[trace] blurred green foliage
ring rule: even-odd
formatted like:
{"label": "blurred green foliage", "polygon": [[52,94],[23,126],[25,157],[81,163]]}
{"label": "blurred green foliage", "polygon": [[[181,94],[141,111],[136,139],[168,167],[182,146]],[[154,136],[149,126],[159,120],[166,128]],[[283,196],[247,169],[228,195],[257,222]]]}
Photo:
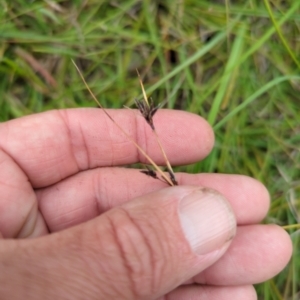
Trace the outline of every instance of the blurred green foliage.
{"label": "blurred green foliage", "polygon": [[[141,92],[135,69],[140,71],[148,92],[157,103],[168,99],[167,108],[186,110],[201,115],[215,127],[216,143],[213,153],[202,162],[178,169],[189,172],[216,172],[245,174],[261,180],[269,189],[271,196],[271,210],[265,222],[284,225],[300,223],[300,78],[299,74],[300,68],[300,1],[257,0],[237,1],[203,1],[195,0],[139,1],[135,0],[113,1],[90,0],[82,1],[51,1],[0,0],[0,121],[51,109],[95,106],[85,88],[71,61],[75,60],[98,99],[106,107],[120,108],[124,105],[131,106],[135,97],[141,97]],[[275,278],[257,287],[259,299],[299,299],[300,284],[298,279],[300,272],[299,230],[290,231],[295,247],[293,259],[287,268]]]}

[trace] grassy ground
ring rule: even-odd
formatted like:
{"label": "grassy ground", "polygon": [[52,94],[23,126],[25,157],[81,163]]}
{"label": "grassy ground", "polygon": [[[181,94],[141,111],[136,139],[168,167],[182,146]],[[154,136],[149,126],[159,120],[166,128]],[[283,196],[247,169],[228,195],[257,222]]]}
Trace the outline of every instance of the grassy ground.
{"label": "grassy ground", "polygon": [[[179,1],[139,1],[135,0],[113,1],[88,0],[83,1],[50,1],[0,0],[0,121],[55,108],[94,106],[71,62],[72,57],[84,72],[87,81],[105,107],[131,106],[135,97],[141,94],[135,70],[140,70],[149,94],[158,102],[168,97],[168,107],[190,111],[202,115],[214,126],[216,137],[216,148],[205,161],[180,169],[189,172],[216,172],[245,174],[261,180],[269,189],[272,199],[271,210],[265,222],[284,225],[300,223],[300,78],[299,74],[300,68],[300,1],[257,0],[239,1]],[[289,230],[294,243],[294,256],[288,267],[277,277],[257,287],[259,299],[299,299],[300,287],[299,279],[300,267],[299,227]]]}

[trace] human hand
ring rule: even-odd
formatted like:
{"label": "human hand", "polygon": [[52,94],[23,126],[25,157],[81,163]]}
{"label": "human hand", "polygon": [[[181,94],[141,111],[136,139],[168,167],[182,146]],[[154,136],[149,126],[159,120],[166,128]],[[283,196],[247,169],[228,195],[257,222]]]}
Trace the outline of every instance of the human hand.
{"label": "human hand", "polygon": [[[253,179],[238,175],[206,174],[176,174],[179,187],[170,187],[135,170],[115,167],[145,160],[101,110],[93,109],[52,111],[21,118],[0,124],[0,228],[3,238],[0,242],[0,299],[148,299],[160,299],[165,296],[171,299],[257,299],[252,284],[264,281],[278,273],[286,264],[290,258],[292,246],[288,236],[279,226],[258,224],[266,215],[269,205],[268,192],[262,184]],[[178,111],[161,110],[155,116],[155,124],[172,165],[192,163],[206,157],[213,145],[213,133],[208,124],[198,116]],[[111,110],[110,114],[146,151],[159,164],[163,163],[158,147],[149,127],[142,118],[127,110]]]}

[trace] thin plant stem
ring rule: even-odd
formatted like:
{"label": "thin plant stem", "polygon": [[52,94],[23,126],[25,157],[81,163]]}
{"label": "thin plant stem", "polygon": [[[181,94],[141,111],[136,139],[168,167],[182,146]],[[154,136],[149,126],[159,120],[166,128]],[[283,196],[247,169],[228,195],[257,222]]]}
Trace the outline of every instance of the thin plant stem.
{"label": "thin plant stem", "polygon": [[106,115],[118,128],[134,145],[138,150],[149,162],[170,186],[174,186],[174,184],[172,181],[158,166],[147,154],[129,135],[111,116],[104,107],[103,107],[89,87],[87,83],[80,70],[74,61],[72,59],[72,63],[73,63],[81,78],[83,82],[93,99]]}
{"label": "thin plant stem", "polygon": [[139,80],[140,84],[142,89],[143,97],[148,107],[150,107],[148,99],[144,88],[143,83],[141,79],[140,75],[137,69],[136,70]]}
{"label": "thin plant stem", "polygon": [[178,185],[178,184],[176,180],[174,172],[170,163],[168,159],[159,137],[156,131],[153,121],[153,116],[156,112],[160,106],[159,104],[157,107],[153,107],[153,102],[149,103],[139,72],[136,70],[137,72],[142,91],[144,100],[144,105],[143,102],[137,100],[136,103],[141,113],[144,117],[146,121],[150,126],[154,134],[166,164],[168,173],[169,173],[170,178],[174,185]]}
{"label": "thin plant stem", "polygon": [[172,182],[176,185],[178,184],[176,180],[174,172],[170,163],[168,159],[164,149],[162,145],[159,137],[155,129],[154,128],[153,133],[154,133],[156,138],[161,151],[165,161],[168,171],[169,174]]}
{"label": "thin plant stem", "polygon": [[297,224],[291,224],[283,226],[281,227],[286,230],[293,229],[300,229],[300,224],[299,223]]}

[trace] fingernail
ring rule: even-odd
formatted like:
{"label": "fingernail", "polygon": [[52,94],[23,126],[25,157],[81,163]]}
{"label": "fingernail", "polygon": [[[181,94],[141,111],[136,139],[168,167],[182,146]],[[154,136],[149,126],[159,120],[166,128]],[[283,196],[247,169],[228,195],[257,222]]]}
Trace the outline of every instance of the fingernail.
{"label": "fingernail", "polygon": [[236,232],[236,222],[234,214],[227,200],[220,194],[216,191],[205,188],[196,190],[195,190],[180,200],[179,207],[179,214],[183,230],[185,234],[186,238],[189,242],[193,251],[198,254],[202,255],[218,249],[224,245],[225,243],[233,238]]}

